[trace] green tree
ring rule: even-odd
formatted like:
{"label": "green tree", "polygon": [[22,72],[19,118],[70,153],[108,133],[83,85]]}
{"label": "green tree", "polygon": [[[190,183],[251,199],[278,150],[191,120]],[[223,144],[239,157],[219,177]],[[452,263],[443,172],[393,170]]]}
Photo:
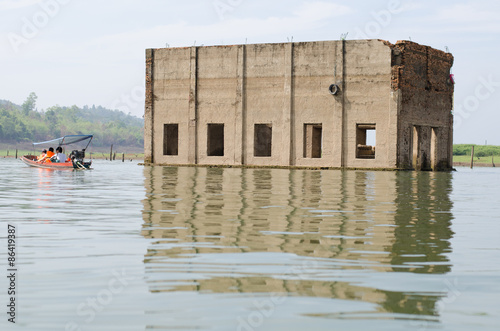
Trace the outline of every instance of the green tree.
{"label": "green tree", "polygon": [[31,92],[24,103],[22,105],[23,112],[26,116],[31,112],[35,110],[36,105],[37,95],[33,92]]}
{"label": "green tree", "polygon": [[36,103],[36,94],[32,93],[23,105],[19,106],[6,101],[0,100],[0,140],[5,141],[40,141],[52,139],[66,134],[94,134],[93,146],[97,147],[108,146],[112,144],[126,146],[143,147],[144,120],[115,110],[111,110],[100,106],[85,106],[81,108],[76,106],[64,107],[57,105],[48,108],[41,112],[34,111]]}

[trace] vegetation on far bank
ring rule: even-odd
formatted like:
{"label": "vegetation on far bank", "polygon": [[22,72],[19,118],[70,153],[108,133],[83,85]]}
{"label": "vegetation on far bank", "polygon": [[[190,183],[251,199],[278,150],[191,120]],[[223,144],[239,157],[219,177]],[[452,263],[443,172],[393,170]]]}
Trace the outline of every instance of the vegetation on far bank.
{"label": "vegetation on far bank", "polygon": [[463,156],[468,155],[470,160],[472,148],[474,145],[474,156],[479,158],[484,157],[490,157],[495,155],[500,156],[500,146],[488,145],[463,144],[457,144],[453,146],[453,156]]}
{"label": "vegetation on far bank", "polygon": [[120,111],[107,109],[100,106],[85,106],[81,108],[76,106],[68,107],[55,106],[39,111],[36,108],[37,95],[32,92],[21,106],[0,99],[0,141],[2,145],[0,149],[6,149],[12,146],[27,146],[21,148],[27,148],[32,142],[49,140],[69,134],[94,134],[92,145],[98,149],[109,148],[112,144],[123,149],[127,147],[136,151],[142,151],[144,143],[144,119],[129,115]]}
{"label": "vegetation on far bank", "polygon": [[[475,156],[474,159],[474,163],[480,163],[491,164],[493,163],[497,165],[500,165],[500,156],[493,156],[479,157]],[[453,162],[456,163],[465,163],[469,164],[471,160],[471,156],[469,155],[454,155],[453,158]]]}
{"label": "vegetation on far bank", "polygon": [[474,146],[474,163],[494,164],[500,164],[500,146],[490,145],[461,144],[457,144],[453,146],[453,163],[470,163],[471,159],[472,146]]}

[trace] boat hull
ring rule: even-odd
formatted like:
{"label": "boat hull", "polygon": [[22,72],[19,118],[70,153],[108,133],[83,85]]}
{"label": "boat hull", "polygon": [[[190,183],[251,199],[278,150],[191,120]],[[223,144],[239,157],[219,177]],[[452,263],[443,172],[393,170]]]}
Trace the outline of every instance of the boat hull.
{"label": "boat hull", "polygon": [[84,162],[77,164],[71,161],[62,163],[48,162],[44,163],[40,163],[36,162],[36,156],[32,155],[26,155],[21,157],[22,161],[29,166],[34,167],[45,169],[63,170],[86,169],[90,169],[91,162]]}

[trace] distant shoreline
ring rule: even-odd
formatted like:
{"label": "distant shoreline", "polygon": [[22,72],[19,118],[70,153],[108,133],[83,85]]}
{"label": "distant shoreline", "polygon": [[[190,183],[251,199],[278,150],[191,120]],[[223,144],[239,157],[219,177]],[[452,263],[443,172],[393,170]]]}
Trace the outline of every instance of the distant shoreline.
{"label": "distant shoreline", "polygon": [[[473,167],[494,167],[498,166],[496,164],[479,162],[474,162],[473,165]],[[453,162],[453,166],[456,167],[470,167],[470,162]]]}
{"label": "distant shoreline", "polygon": [[[112,161],[120,161],[123,159],[127,161],[136,160],[144,160],[144,155],[142,154],[125,153],[125,156],[121,153],[116,153],[116,158]],[[99,160],[109,160],[109,155],[94,155],[94,153],[93,152],[92,159],[94,160],[98,159]],[[1,155],[0,158],[4,158],[13,159],[15,158],[15,155],[9,154],[8,156],[6,155]],[[18,153],[18,155],[17,159],[20,159],[24,154]],[[90,157],[87,158],[90,159]]]}

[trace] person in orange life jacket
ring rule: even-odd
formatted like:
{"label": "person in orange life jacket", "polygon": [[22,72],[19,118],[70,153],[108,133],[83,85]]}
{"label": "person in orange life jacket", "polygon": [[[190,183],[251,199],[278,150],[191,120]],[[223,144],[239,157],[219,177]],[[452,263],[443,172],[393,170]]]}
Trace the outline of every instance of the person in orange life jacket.
{"label": "person in orange life jacket", "polygon": [[38,162],[50,162],[50,158],[55,155],[53,147],[50,147],[48,151],[46,153],[43,159],[38,159]]}

